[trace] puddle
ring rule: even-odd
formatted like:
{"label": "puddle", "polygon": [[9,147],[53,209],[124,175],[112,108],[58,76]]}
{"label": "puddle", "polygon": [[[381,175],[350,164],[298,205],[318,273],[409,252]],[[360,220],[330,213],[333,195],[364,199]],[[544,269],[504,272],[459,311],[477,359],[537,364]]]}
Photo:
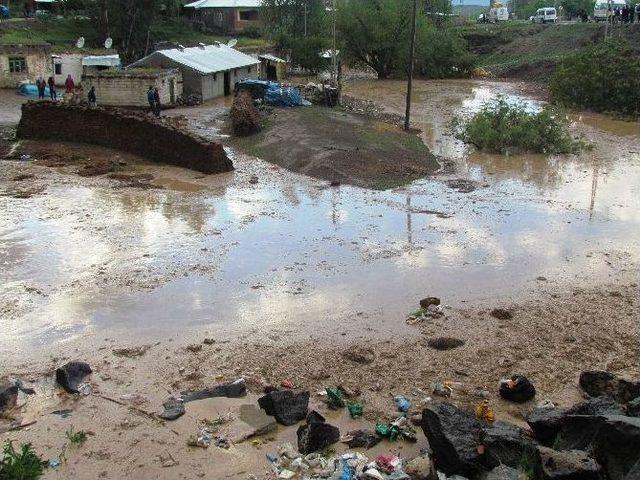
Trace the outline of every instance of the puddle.
{"label": "puddle", "polygon": [[[516,85],[463,82],[419,82],[416,121],[429,125],[433,147],[458,159],[460,178],[471,178],[477,189],[465,194],[448,187],[438,178],[419,181],[404,189],[380,192],[345,186],[337,188],[241,155],[234,155],[235,172],[191,182],[183,169],[157,166],[157,182],[168,187],[164,190],[118,190],[53,173],[45,194],[26,200],[0,197],[0,309],[3,318],[0,352],[7,354],[107,330],[128,335],[170,335],[191,328],[290,328],[303,335],[337,335],[351,330],[385,337],[410,331],[403,320],[425,294],[440,296],[450,305],[521,296],[535,286],[538,275],[567,288],[610,280],[618,271],[616,265],[632,265],[640,260],[640,238],[629,233],[640,231],[640,155],[632,137],[601,144],[592,152],[570,157],[467,155],[442,133],[446,119],[433,115],[434,108],[473,108],[488,87],[520,94]],[[378,98],[386,94],[391,109],[401,105],[403,93],[385,81]],[[260,179],[256,185],[248,181],[253,174]]]}

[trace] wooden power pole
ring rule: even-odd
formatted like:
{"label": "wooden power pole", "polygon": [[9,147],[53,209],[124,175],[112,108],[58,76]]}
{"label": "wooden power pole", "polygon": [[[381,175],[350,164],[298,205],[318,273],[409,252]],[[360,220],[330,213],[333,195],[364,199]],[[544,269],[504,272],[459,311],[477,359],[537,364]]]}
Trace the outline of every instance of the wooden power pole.
{"label": "wooden power pole", "polygon": [[410,127],[411,94],[412,92],[412,79],[414,71],[416,31],[417,11],[417,0],[413,0],[412,19],[410,47],[410,52],[408,74],[408,79],[406,99],[406,108],[404,129],[408,131]]}

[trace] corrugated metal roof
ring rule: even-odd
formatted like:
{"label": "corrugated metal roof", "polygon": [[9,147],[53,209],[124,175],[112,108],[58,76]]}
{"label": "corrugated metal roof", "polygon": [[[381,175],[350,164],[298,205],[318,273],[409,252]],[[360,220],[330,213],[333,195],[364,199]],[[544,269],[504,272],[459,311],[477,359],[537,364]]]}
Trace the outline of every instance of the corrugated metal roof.
{"label": "corrugated metal roof", "polygon": [[262,6],[262,0],[199,0],[185,5],[185,7],[194,8],[198,9],[201,8],[257,8]]}
{"label": "corrugated metal roof", "polygon": [[121,63],[119,55],[102,55],[100,56],[84,56],[82,59],[82,66],[97,66],[118,67]]}
{"label": "corrugated metal roof", "polygon": [[144,58],[130,65],[132,67],[145,65],[147,59],[157,55],[161,55],[175,62],[204,74],[212,73],[246,67],[260,63],[257,59],[223,44],[178,49],[159,50]]}
{"label": "corrugated metal roof", "polygon": [[270,54],[263,54],[258,56],[259,59],[263,59],[271,61],[278,63],[287,63],[286,60],[280,58]]}

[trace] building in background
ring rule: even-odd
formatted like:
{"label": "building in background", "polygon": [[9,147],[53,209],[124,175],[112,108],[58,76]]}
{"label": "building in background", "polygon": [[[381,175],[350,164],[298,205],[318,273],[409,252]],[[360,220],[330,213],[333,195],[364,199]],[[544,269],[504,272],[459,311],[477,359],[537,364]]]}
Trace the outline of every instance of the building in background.
{"label": "building in background", "polygon": [[87,55],[79,53],[56,53],[52,55],[52,66],[56,85],[63,86],[69,73],[76,84],[80,82],[84,73],[93,72],[113,68],[118,68],[122,65],[118,53],[112,53],[104,55]]}
{"label": "building in background", "polygon": [[51,47],[48,43],[40,43],[38,44],[0,44],[0,88],[15,88],[24,82],[33,83],[37,78],[41,76],[46,79],[52,74]]}
{"label": "building in background", "polygon": [[243,32],[252,27],[257,28],[262,0],[199,0],[185,5],[185,10],[191,19],[193,24],[202,31],[207,31],[224,34],[238,34]]}
{"label": "building in background", "polygon": [[182,74],[184,95],[198,95],[203,101],[232,93],[236,82],[245,78],[259,79],[259,60],[221,43],[217,43],[213,45],[201,45],[197,47],[187,48],[181,47],[173,49],[159,50],[133,63],[128,67],[174,68],[178,68]]}

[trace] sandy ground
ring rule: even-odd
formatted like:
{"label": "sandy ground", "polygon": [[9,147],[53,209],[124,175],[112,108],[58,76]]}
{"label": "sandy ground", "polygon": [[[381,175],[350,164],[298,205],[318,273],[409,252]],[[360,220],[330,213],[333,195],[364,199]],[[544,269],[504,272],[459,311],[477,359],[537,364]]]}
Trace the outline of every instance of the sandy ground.
{"label": "sandy ground", "polygon": [[[517,156],[508,158],[475,154],[446,134],[445,124],[454,112],[467,111],[498,92],[532,98],[528,85],[484,82],[417,82],[415,119],[429,148],[451,168],[436,177],[384,192],[327,184],[232,151],[237,172],[207,177],[172,167],[158,166],[102,148],[48,145],[53,152],[75,152],[76,160],[51,167],[42,162],[3,161],[0,176],[0,295],[2,375],[33,382],[38,392],[14,415],[31,426],[0,434],[0,440],[30,441],[44,458],[66,458],[60,468],[48,470],[44,478],[244,478],[269,475],[264,455],[295,436],[295,427],[283,429],[256,442],[243,442],[228,450],[188,448],[186,441],[202,418],[214,418],[256,398],[263,386],[288,380],[313,392],[313,403],[324,412],[317,390],[339,384],[360,391],[366,417],[355,422],[335,413],[328,418],[344,430],[393,416],[392,394],[407,394],[418,412],[436,381],[452,381],[454,402],[475,406],[486,392],[499,417],[520,423],[531,405],[516,407],[501,402],[496,394],[498,379],[515,372],[527,374],[539,391],[536,402],[547,398],[566,405],[578,398],[576,375],[585,368],[605,368],[623,374],[639,376],[640,344],[638,278],[640,212],[640,127],[591,115],[575,116],[574,130],[595,142],[593,151],[570,157]],[[187,414],[174,423],[162,423],[127,406],[138,393],[137,408],[153,414],[169,394],[241,377],[246,378],[252,395],[241,401],[207,401],[187,406]],[[94,367],[92,396],[73,399],[53,388],[51,372],[69,359],[85,359]],[[401,108],[403,93],[398,83],[364,81],[350,85],[350,93],[378,98],[392,114]],[[218,106],[180,111],[196,130],[218,136]],[[444,317],[413,323],[406,320],[426,295],[438,295],[446,305]],[[135,178],[79,177],[76,172],[87,159],[116,160],[119,174]],[[395,451],[406,458],[427,444],[421,433],[417,445],[381,443],[376,451]],[[441,335],[460,338],[465,345],[450,351],[434,351],[426,342]],[[342,354],[355,346],[372,349],[375,359],[369,364],[354,363]],[[70,428],[92,432],[83,446],[71,446],[64,433]],[[115,356],[113,348],[148,345],[145,355],[133,358]],[[498,305],[514,313],[511,320],[497,320],[488,313]],[[65,408],[74,410],[67,419],[50,413]],[[43,157],[42,145],[32,144],[32,151]]]}

